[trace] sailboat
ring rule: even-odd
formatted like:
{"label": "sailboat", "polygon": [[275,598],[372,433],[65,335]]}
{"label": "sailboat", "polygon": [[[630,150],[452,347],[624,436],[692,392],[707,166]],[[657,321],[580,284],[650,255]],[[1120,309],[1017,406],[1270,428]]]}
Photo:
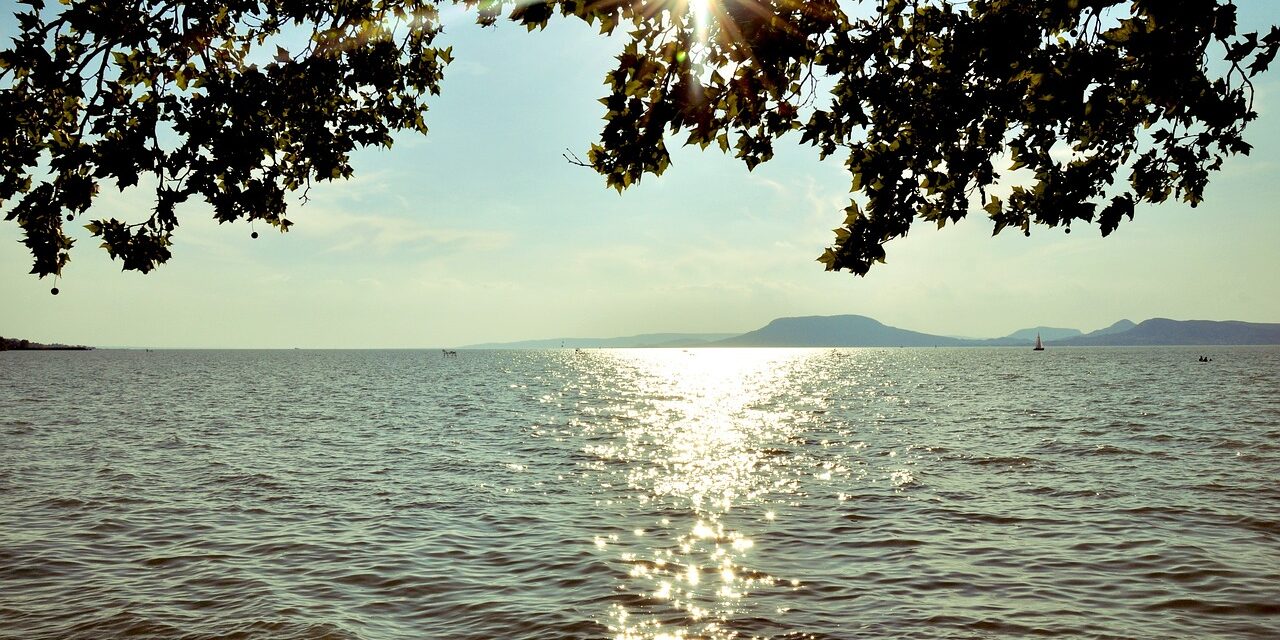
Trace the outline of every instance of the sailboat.
{"label": "sailboat", "polygon": [[1035,345],[1033,349],[1035,351],[1043,351],[1044,347],[1039,332],[1036,338]]}

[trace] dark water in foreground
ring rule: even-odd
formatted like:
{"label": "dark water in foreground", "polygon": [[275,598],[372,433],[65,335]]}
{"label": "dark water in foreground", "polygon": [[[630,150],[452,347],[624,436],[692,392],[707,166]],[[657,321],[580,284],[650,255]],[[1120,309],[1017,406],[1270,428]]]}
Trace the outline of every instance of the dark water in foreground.
{"label": "dark water in foreground", "polygon": [[12,352],[0,354],[0,637],[19,639],[110,638],[520,639],[835,638],[1280,638],[1280,348],[1196,349],[949,349],[467,352],[446,360],[437,352]]}

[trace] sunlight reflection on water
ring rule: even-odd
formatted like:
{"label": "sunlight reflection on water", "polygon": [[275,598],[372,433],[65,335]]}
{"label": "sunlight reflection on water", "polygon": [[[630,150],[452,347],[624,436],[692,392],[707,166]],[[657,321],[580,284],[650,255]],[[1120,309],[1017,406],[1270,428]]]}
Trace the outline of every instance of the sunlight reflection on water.
{"label": "sunlight reflection on water", "polygon": [[[736,523],[773,520],[772,502],[796,490],[798,472],[831,479],[835,465],[799,469],[798,459],[783,455],[790,441],[801,434],[804,415],[769,402],[771,393],[790,384],[789,375],[802,369],[815,352],[743,349],[677,358],[664,351],[624,351],[608,353],[635,383],[635,395],[651,399],[645,412],[628,411],[618,442],[589,447],[587,452],[602,460],[627,460],[626,483],[640,504],[659,507],[650,528],[619,542],[618,558],[629,567],[626,590],[640,596],[614,604],[610,628],[620,640],[661,640],[692,637],[719,639],[737,635],[726,630],[727,623],[748,609],[744,602],[755,589],[798,585],[753,569],[750,556],[756,541]],[[726,522],[728,514],[737,511],[734,523]]]}

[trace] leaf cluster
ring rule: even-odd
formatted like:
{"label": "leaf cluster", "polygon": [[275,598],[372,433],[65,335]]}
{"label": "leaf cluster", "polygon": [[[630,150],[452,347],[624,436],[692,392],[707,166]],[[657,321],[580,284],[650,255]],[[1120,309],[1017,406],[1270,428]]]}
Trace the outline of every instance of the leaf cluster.
{"label": "leaf cluster", "polygon": [[[1263,35],[1238,32],[1236,8],[1230,0],[878,0],[866,17],[851,17],[837,1],[723,0],[709,25],[699,25],[686,3],[539,3],[516,10],[512,18],[546,22],[550,6],[610,29],[629,19],[631,40],[606,79],[606,126],[587,159],[611,186],[622,189],[670,165],[662,131],[687,134],[686,143],[732,150],[750,169],[772,157],[774,140],[794,130],[823,157],[841,155],[851,178],[851,201],[833,244],[818,258],[829,271],[846,269],[861,276],[885,258],[884,243],[906,235],[916,219],[943,226],[981,208],[993,222],[993,235],[1011,226],[1029,235],[1032,224],[1069,227],[1074,222],[1095,223],[1105,237],[1134,214],[1136,204],[1179,199],[1194,207],[1201,201],[1211,173],[1220,169],[1226,156],[1249,153],[1243,130],[1254,119],[1252,78],[1266,70],[1280,47],[1280,28]],[[1008,190],[1004,199],[987,192]]]}
{"label": "leaf cluster", "polygon": [[[63,0],[62,6],[46,7],[44,0],[24,0],[16,17],[22,30],[0,57],[0,211],[25,229],[25,243],[34,257],[32,274],[60,274],[74,243],[62,226],[89,209],[104,183],[125,190],[146,177],[154,189],[154,207],[131,224],[114,218],[94,220],[85,226],[126,269],[147,272],[170,257],[171,236],[178,223],[175,207],[194,198],[205,201],[218,221],[262,220],[284,231],[293,223],[285,217],[286,193],[309,187],[313,180],[332,180],[351,176],[350,153],[359,146],[391,146],[393,130],[425,130],[425,96],[436,93],[451,50],[432,46],[439,29],[436,3],[425,1],[338,0],[330,2],[287,0],[235,0],[215,3],[166,0]],[[282,43],[306,42],[291,52]]]}

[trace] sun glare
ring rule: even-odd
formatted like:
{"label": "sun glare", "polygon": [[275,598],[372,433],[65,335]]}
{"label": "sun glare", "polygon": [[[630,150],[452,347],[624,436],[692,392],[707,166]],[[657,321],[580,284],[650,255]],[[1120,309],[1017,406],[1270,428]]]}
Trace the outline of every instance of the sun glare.
{"label": "sun glare", "polygon": [[689,10],[693,17],[698,40],[702,42],[706,42],[709,32],[712,8],[712,3],[716,0],[689,0]]}

